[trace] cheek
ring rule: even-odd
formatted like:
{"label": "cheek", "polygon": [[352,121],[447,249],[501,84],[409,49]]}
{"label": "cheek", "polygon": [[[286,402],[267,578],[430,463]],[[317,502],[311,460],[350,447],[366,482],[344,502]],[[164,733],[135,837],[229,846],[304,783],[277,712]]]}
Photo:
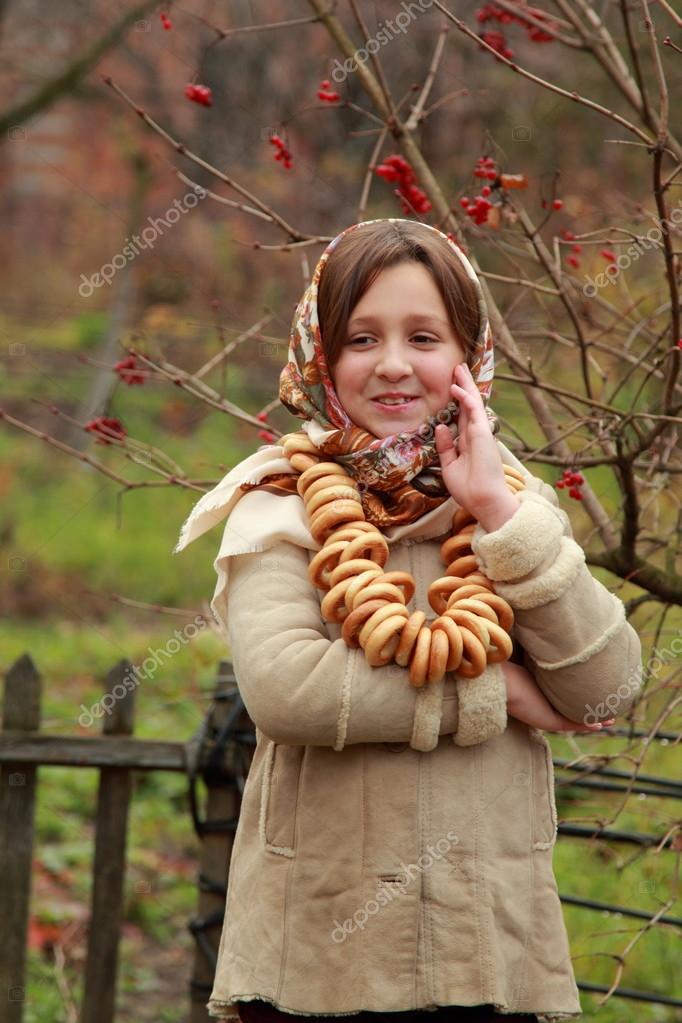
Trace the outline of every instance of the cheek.
{"label": "cheek", "polygon": [[358,387],[362,385],[366,373],[362,373],[362,367],[358,364],[356,360],[342,356],[337,363],[332,374],[333,382],[338,395],[343,391],[347,394],[354,392]]}
{"label": "cheek", "polygon": [[431,394],[440,401],[439,407],[445,406],[451,400],[450,386],[454,381],[454,368],[459,360],[451,357],[449,353],[443,353],[442,355],[429,361],[423,368],[422,379]]}

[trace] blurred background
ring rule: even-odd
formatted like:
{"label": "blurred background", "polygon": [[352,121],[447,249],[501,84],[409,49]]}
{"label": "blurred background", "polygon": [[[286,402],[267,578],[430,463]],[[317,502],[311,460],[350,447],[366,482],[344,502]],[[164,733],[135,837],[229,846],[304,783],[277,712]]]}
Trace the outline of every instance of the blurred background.
{"label": "blurred background", "polygon": [[[404,215],[391,183],[367,168],[398,150],[353,73],[338,84],[331,74],[343,55],[305,0],[188,0],[183,5],[72,0],[4,0],[0,5],[2,104],[0,123],[1,294],[0,555],[0,659],[4,672],[27,652],[43,678],[42,730],[56,735],[93,735],[81,712],[99,699],[106,674],[122,657],[137,665],[198,613],[208,614],[220,533],[215,529],[177,557],[171,554],[183,521],[199,494],[274,434],[298,428],[276,397],[293,312],[326,241],[357,219]],[[483,155],[528,183],[520,198],[534,224],[543,219],[543,241],[580,285],[608,265],[603,243],[571,250],[571,236],[641,221],[642,208],[653,209],[650,160],[639,147],[608,141],[628,137],[618,125],[514,73],[450,24],[433,89],[414,137],[453,209],[482,187],[473,170]],[[598,992],[581,991],[585,1015],[609,1023],[679,1020],[673,999],[679,970],[678,846],[649,856],[647,844],[559,837],[554,863],[562,893],[611,905],[612,909],[564,905],[578,979],[608,989],[623,951],[644,924],[612,907],[630,907],[651,916],[664,905],[672,922],[646,927],[625,959],[621,987],[661,995],[661,1002],[613,997],[600,1009]],[[130,817],[117,994],[117,1021],[186,1020],[194,943],[186,924],[196,908],[198,842],[191,825],[183,773],[136,772]],[[97,770],[50,766],[39,773],[24,1015],[28,1022],[76,1019],[86,951]],[[226,646],[208,627],[166,661],[136,692],[135,736],[184,742],[200,728]],[[504,32],[506,50],[536,75],[627,114],[626,103],[598,61],[553,39],[534,38],[519,24],[480,17],[491,5],[452,3],[448,7],[474,31]],[[618,809],[617,828],[625,833],[664,837],[679,818],[679,798],[580,789],[565,783],[556,790],[561,819],[605,820]],[[571,374],[553,331],[569,330],[566,313],[547,297],[493,278],[489,286],[521,353]],[[427,74],[445,19],[432,8],[378,51],[394,97],[408,105]],[[462,217],[465,241],[486,271],[509,278],[529,273],[530,247],[509,218],[497,228]],[[544,439],[518,387],[500,378],[491,395],[505,443],[521,433],[532,445]],[[623,312],[661,286],[660,256],[645,251],[608,297]],[[648,653],[657,643],[668,671],[680,660],[669,642],[682,634],[678,607],[655,629],[643,608],[635,621]],[[678,717],[661,723],[670,733],[647,750],[646,773],[679,782]],[[216,359],[202,378],[219,404],[138,362],[123,364],[129,346],[189,375]],[[620,43],[648,41],[645,4],[634,3],[626,27],[615,5],[598,5]],[[557,758],[622,750],[623,737],[551,736]],[[608,466],[590,471],[590,484],[611,515],[618,515],[620,495]],[[679,131],[680,52],[662,46],[675,128]],[[357,0],[368,33],[375,33],[401,5]],[[650,4],[659,41],[668,34],[682,46],[682,31],[663,5]],[[662,536],[679,536],[679,489],[657,525]],[[577,536],[588,542],[593,531],[581,508],[562,493]],[[626,600],[641,590],[596,567],[593,574]],[[134,445],[124,452],[95,425],[103,416]],[[362,38],[349,3],[336,3],[338,17],[356,41]],[[315,244],[285,249],[287,234],[267,210]],[[554,484],[559,468],[534,462],[530,470]],[[150,244],[124,248],[151,226]],[[541,8],[566,21],[565,3]],[[292,164],[274,158],[282,139]],[[244,417],[229,414],[219,400],[234,403]],[[205,164],[190,160],[173,143],[181,143]],[[656,702],[636,724],[652,724]],[[640,70],[653,73],[648,49]],[[620,398],[635,400],[632,381]],[[197,199],[196,185],[214,193]]]}

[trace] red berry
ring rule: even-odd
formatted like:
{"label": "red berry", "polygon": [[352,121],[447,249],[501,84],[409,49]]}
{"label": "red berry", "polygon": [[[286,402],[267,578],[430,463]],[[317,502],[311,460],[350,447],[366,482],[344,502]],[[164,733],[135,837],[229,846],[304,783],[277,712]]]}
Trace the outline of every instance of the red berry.
{"label": "red berry", "polygon": [[399,154],[393,154],[384,160],[384,162],[375,167],[375,173],[388,181],[398,181],[398,187],[394,192],[400,201],[403,212],[408,215],[413,212],[424,213],[433,208],[426,195],[416,184],[416,176],[408,161]]}
{"label": "red berry", "polygon": [[486,196],[490,195],[491,191],[491,187],[488,185],[486,185],[481,188],[481,194],[482,196]]}
{"label": "red berry", "polygon": [[278,151],[275,155],[275,161],[283,161],[283,166],[288,169],[291,167],[291,154],[278,134],[273,134],[269,140],[271,144],[275,145],[278,149]]}
{"label": "red berry", "polygon": [[[131,355],[126,358],[116,363],[114,369],[118,374],[121,380],[130,385],[140,384],[144,384],[145,380],[144,374],[139,372],[135,355]],[[138,372],[134,371],[138,368]]]}
{"label": "red berry", "polygon": [[261,429],[258,433],[258,437],[262,439],[267,443],[272,443],[275,438],[273,433]]}
{"label": "red berry", "polygon": [[576,269],[580,267],[580,261],[574,256],[568,256],[567,261],[570,265]]}
{"label": "red berry", "polygon": [[615,262],[617,257],[613,251],[608,249],[603,249],[605,250],[600,250],[600,255],[610,262]]}
{"label": "red berry", "polygon": [[575,234],[567,229],[562,229],[561,236],[566,240],[575,240]]}
{"label": "red berry", "polygon": [[185,88],[185,94],[188,99],[201,105],[208,106],[212,106],[212,93],[210,88],[205,86],[188,83]]}
{"label": "red berry", "polygon": [[558,210],[560,210],[563,206],[563,201],[559,199],[554,199],[552,205],[553,209]]}
{"label": "red berry", "polygon": [[556,482],[555,486],[560,489],[564,488],[566,485],[565,481],[561,480],[560,480]]}
{"label": "red berry", "polygon": [[259,412],[256,417],[259,421],[263,422],[267,420],[267,413],[265,412]]}
{"label": "red berry", "polygon": [[480,38],[490,47],[499,54],[510,60],[513,55],[513,51],[509,50],[506,45],[506,41],[503,33],[496,31],[487,31],[480,34]]}
{"label": "red berry", "polygon": [[96,442],[102,444],[109,445],[113,439],[122,439],[126,432],[119,419],[113,418],[101,416],[91,420],[85,425],[85,429],[96,434]]}
{"label": "red berry", "polygon": [[582,245],[575,243],[571,248],[573,252],[577,252],[577,253],[581,252],[582,248]]}

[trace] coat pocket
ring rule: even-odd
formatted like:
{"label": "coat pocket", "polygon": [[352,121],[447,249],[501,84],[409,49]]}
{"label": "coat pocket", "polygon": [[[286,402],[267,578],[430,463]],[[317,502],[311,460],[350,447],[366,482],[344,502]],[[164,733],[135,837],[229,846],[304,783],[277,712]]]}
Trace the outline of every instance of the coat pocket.
{"label": "coat pocket", "polygon": [[261,839],[267,850],[289,858],[295,856],[295,832],[299,785],[302,762],[306,747],[283,745],[268,739],[268,746],[265,757],[261,788],[260,817],[259,827]]}
{"label": "coat pocket", "polygon": [[532,771],[532,850],[550,850],[555,844],[557,836],[557,814],[554,783],[554,772],[551,746],[543,733],[536,729],[530,728],[529,735],[531,741]]}

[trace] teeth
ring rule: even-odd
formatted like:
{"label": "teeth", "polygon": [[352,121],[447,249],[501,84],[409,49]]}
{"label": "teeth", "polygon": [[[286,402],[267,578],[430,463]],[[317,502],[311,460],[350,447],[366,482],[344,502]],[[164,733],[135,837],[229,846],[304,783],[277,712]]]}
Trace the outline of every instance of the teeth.
{"label": "teeth", "polygon": [[414,399],[408,398],[406,399],[377,399],[380,403],[385,404],[404,404]]}

